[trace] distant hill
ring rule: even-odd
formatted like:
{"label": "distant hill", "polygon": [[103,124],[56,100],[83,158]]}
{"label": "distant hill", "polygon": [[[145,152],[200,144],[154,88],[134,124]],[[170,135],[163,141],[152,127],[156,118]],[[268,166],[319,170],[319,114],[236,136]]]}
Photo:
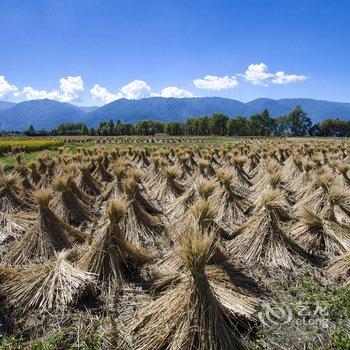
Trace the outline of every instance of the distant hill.
{"label": "distant hill", "polygon": [[[26,130],[31,123],[36,130],[42,128],[51,129],[64,122],[82,122],[90,126],[95,126],[102,122],[110,119],[133,123],[143,119],[155,119],[161,121],[184,121],[188,118],[203,115],[210,115],[217,112],[226,114],[232,118],[239,115],[247,117],[255,113],[259,113],[267,107],[272,117],[286,115],[299,104],[308,114],[314,123],[318,122],[330,117],[335,117],[345,120],[350,120],[350,103],[333,102],[301,98],[273,99],[261,98],[245,103],[236,100],[216,97],[190,98],[171,98],[154,97],[137,100],[122,99],[114,101],[101,107],[80,107],[67,103],[63,103],[51,100],[33,100],[10,105],[5,101],[0,102],[0,118],[1,129],[12,130]],[[6,109],[1,107],[6,105],[10,107]]]}
{"label": "distant hill", "polygon": [[251,113],[259,113],[266,108],[269,110],[271,116],[278,116],[286,114],[290,112],[297,104],[294,107],[286,109],[286,107],[277,100],[265,98],[259,98],[246,103],[246,105]]}
{"label": "distant hill", "polygon": [[83,106],[79,106],[80,109],[87,113],[90,112],[92,112],[99,108],[98,106],[89,106],[87,107]]}
{"label": "distant hill", "polygon": [[119,119],[124,122],[133,123],[143,119],[153,119],[161,121],[184,121],[189,117],[204,115],[210,115],[216,112],[226,113],[230,115],[241,115],[246,114],[246,107],[244,103],[235,100],[216,97],[196,98],[171,98],[153,97],[137,100],[132,100],[122,99],[114,101],[99,108],[93,112],[89,113],[86,118],[87,125],[97,125],[102,121],[113,119]]}
{"label": "distant hill", "polygon": [[341,119],[350,119],[350,103],[343,103],[309,99],[298,98],[292,99],[281,99],[277,100],[264,98],[254,100],[247,103],[243,103],[236,100],[215,97],[193,98],[168,98],[155,97],[139,100],[129,100],[123,99],[114,101],[101,107],[87,115],[86,120],[87,124],[92,125],[96,125],[102,121],[119,119],[125,122],[135,122],[144,119],[149,119],[151,118],[162,121],[184,121],[189,117],[193,117],[203,115],[209,115],[216,112],[224,113],[232,117],[240,115],[245,116],[249,116],[255,113],[259,113],[266,108],[269,110],[271,116],[274,117],[287,114],[293,110],[297,105],[301,105],[302,109],[308,113],[314,123],[318,122],[329,117],[338,117]]}
{"label": "distant hill", "polygon": [[14,106],[15,104],[16,106],[16,103],[5,101],[0,101],[0,111],[8,109]]}
{"label": "distant hill", "polygon": [[42,100],[36,100],[21,102],[8,109],[0,111],[0,117],[1,129],[10,130],[23,130],[28,129],[29,125],[33,125],[35,129],[39,129],[43,128],[47,129],[51,129],[55,127],[60,123],[78,121],[84,121],[84,117],[87,113],[78,107],[68,103],[62,103],[57,101],[46,99]]}
{"label": "distant hill", "polygon": [[314,123],[319,122],[327,118],[337,118],[346,120],[350,120],[350,103],[333,102],[321,100],[302,98],[293,98],[273,100],[273,99],[260,98],[247,103],[248,106],[255,112],[260,112],[262,108],[268,108],[272,116],[276,116],[286,114],[290,111],[295,108],[296,105],[300,105],[304,111],[306,111]]}

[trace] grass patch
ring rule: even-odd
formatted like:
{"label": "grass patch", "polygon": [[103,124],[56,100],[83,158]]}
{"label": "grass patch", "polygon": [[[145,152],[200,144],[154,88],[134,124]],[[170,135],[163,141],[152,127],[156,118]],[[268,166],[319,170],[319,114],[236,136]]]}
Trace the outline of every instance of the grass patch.
{"label": "grass patch", "polygon": [[333,349],[342,350],[350,350],[350,291],[338,288],[336,286],[322,283],[313,276],[307,276],[288,284],[283,285],[276,281],[270,283],[276,290],[269,303],[275,311],[279,307],[292,311],[292,317],[290,321],[284,323],[286,316],[263,325],[257,333],[253,346],[255,350],[282,349],[288,349],[329,350]]}
{"label": "grass patch", "polygon": [[[35,160],[41,155],[45,152],[49,152],[50,155],[53,156],[57,155],[58,152],[57,149],[52,149],[54,150],[39,151],[27,153],[22,153],[21,156],[23,162],[26,163]],[[0,157],[0,164],[2,164],[6,170],[9,170],[13,168],[13,167],[16,163],[16,156],[14,155],[9,155],[4,157]]]}
{"label": "grass patch", "polygon": [[97,332],[84,336],[83,334],[78,344],[67,344],[66,342],[69,337],[69,334],[66,334],[62,330],[45,339],[42,338],[26,342],[21,335],[15,335],[1,339],[0,337],[0,350],[56,350],[63,349],[78,350],[76,349],[85,350],[97,350],[101,348],[101,339]]}

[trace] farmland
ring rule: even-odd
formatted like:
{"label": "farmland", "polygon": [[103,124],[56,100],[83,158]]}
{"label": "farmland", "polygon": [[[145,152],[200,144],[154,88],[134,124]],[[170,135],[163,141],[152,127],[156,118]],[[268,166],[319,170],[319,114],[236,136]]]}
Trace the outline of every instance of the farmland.
{"label": "farmland", "polygon": [[0,155],[3,155],[7,153],[31,152],[49,149],[55,147],[63,145],[63,140],[55,139],[57,140],[49,139],[35,139],[7,138],[9,139],[0,140]]}
{"label": "farmland", "polygon": [[174,137],[158,135],[153,137],[74,137],[7,139],[0,142],[0,230],[0,349],[199,349],[203,350],[240,349],[349,349],[350,283],[350,143],[348,139],[318,139],[199,137]]}

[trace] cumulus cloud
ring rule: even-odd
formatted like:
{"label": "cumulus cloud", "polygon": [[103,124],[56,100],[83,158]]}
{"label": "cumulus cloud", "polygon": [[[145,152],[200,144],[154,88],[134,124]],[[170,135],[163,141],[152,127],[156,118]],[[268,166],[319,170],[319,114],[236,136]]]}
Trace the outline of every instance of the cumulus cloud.
{"label": "cumulus cloud", "polygon": [[220,77],[218,76],[207,75],[202,79],[195,79],[194,78],[193,83],[197,88],[201,89],[205,89],[218,91],[226,89],[232,89],[236,88],[239,84],[236,77],[234,76],[231,77],[227,76]]}
{"label": "cumulus cloud", "polygon": [[171,86],[170,86],[161,90],[161,91],[159,96],[168,98],[172,97],[175,98],[186,98],[195,96],[191,93],[191,92],[177,87]]}
{"label": "cumulus cloud", "polygon": [[89,91],[91,95],[94,100],[100,100],[104,102],[109,103],[119,98],[120,98],[118,94],[114,94],[110,92],[104,87],[99,85],[100,84],[95,84]]}
{"label": "cumulus cloud", "polygon": [[4,98],[5,96],[9,94],[13,94],[14,96],[18,96],[18,89],[15,85],[11,85],[5,78],[5,76],[0,75],[0,98]]}
{"label": "cumulus cloud", "polygon": [[119,91],[115,93],[111,92],[106,88],[96,83],[90,90],[91,97],[95,100],[100,100],[104,102],[109,103],[113,101],[121,98],[132,99],[138,99],[151,97],[155,96],[180,98],[187,97],[193,97],[193,94],[191,92],[177,87],[171,86],[162,89],[160,93],[154,93],[149,85],[145,81],[139,80],[135,80],[123,86]]}
{"label": "cumulus cloud", "polygon": [[127,99],[137,99],[146,98],[151,96],[151,89],[149,85],[144,81],[140,80],[134,80],[121,88],[120,92],[123,97]]}
{"label": "cumulus cloud", "polygon": [[279,71],[275,73],[269,73],[267,64],[261,63],[257,64],[250,64],[244,74],[240,75],[244,77],[244,79],[254,85],[263,86],[268,86],[271,84],[285,85],[291,83],[299,82],[307,79],[306,75],[297,75],[293,74],[289,75],[282,71]]}
{"label": "cumulus cloud", "polygon": [[25,87],[21,92],[26,96],[27,100],[42,99],[52,99],[64,102],[76,101],[79,97],[80,92],[84,91],[84,84],[81,76],[69,76],[66,78],[62,78],[58,81],[60,82],[59,89],[51,90],[53,91],[39,90],[35,89],[29,86]]}
{"label": "cumulus cloud", "polygon": [[79,93],[83,91],[84,89],[84,84],[81,76],[69,76],[66,78],[61,78],[60,81],[60,89],[61,93],[60,95],[60,99],[62,102],[66,102],[76,100],[79,98]]}
{"label": "cumulus cloud", "polygon": [[307,76],[303,75],[297,75],[293,74],[289,75],[282,71],[279,71],[275,73],[275,76],[273,80],[271,81],[275,84],[283,85],[287,84],[292,83],[303,81],[307,79]]}
{"label": "cumulus cloud", "polygon": [[106,88],[98,84],[95,84],[90,91],[91,96],[95,100],[100,100],[108,103],[118,99],[124,98],[129,99],[138,99],[150,97],[152,95],[150,86],[145,82],[141,80],[135,80],[127,84],[122,87],[119,92],[113,93]]}
{"label": "cumulus cloud", "polygon": [[254,85],[268,86],[270,81],[274,76],[273,74],[269,73],[268,72],[268,67],[265,63],[261,63],[259,64],[253,64],[249,65],[247,70],[246,71],[243,76],[246,80],[250,82]]}
{"label": "cumulus cloud", "polygon": [[22,93],[26,96],[27,100],[46,99],[58,99],[59,97],[59,92],[55,90],[54,90],[50,92],[43,90],[38,90],[34,89],[31,87],[24,87],[24,90],[23,88]]}

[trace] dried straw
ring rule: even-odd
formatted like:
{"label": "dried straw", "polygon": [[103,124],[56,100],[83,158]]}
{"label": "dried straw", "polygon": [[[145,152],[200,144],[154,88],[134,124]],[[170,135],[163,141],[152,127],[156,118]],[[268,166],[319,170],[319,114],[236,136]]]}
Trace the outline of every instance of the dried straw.
{"label": "dried straw", "polygon": [[33,309],[37,310],[41,313],[56,310],[61,312],[65,310],[68,306],[73,304],[86,288],[93,283],[93,276],[90,274],[71,265],[67,260],[67,256],[68,252],[63,251],[57,254],[49,261],[34,265],[27,268],[22,272],[10,280],[6,281],[1,290],[5,298],[6,307],[12,308],[15,314],[22,315]]}
{"label": "dried straw", "polygon": [[131,243],[126,240],[124,223],[127,205],[123,200],[116,200],[109,203],[106,210],[107,214],[103,224],[97,233],[91,245],[78,261],[78,266],[87,271],[94,273],[104,289],[110,290],[114,283],[122,284],[131,279],[144,264],[152,262],[153,256],[147,251],[136,247]]}
{"label": "dried straw", "polygon": [[75,242],[83,243],[87,235],[73,228],[61,220],[53,213],[49,206],[50,201],[52,196],[52,192],[48,190],[40,190],[35,193],[35,197],[38,204],[38,215],[35,224],[27,231],[23,235],[14,245],[5,257],[6,262],[14,264],[23,264],[32,259],[44,260],[53,256],[55,252],[71,248]]}
{"label": "dried straw", "polygon": [[284,233],[282,222],[289,218],[289,214],[285,209],[287,204],[281,192],[277,190],[271,191],[264,192],[261,196],[260,203],[257,210],[242,227],[238,236],[231,241],[229,247],[232,254],[241,259],[249,266],[259,266],[263,268],[278,268],[295,269],[300,256],[305,258],[305,252],[291,239]]}
{"label": "dried straw", "polygon": [[127,327],[134,339],[136,348],[145,350],[158,349],[208,349],[212,350],[245,349],[246,346],[239,337],[236,327],[240,315],[253,316],[258,303],[257,299],[237,293],[231,289],[231,285],[225,274],[217,268],[206,269],[206,265],[213,252],[213,236],[205,236],[197,231],[182,238],[180,255],[186,270],[179,274],[178,282],[164,292],[160,297],[143,308],[128,320]]}

